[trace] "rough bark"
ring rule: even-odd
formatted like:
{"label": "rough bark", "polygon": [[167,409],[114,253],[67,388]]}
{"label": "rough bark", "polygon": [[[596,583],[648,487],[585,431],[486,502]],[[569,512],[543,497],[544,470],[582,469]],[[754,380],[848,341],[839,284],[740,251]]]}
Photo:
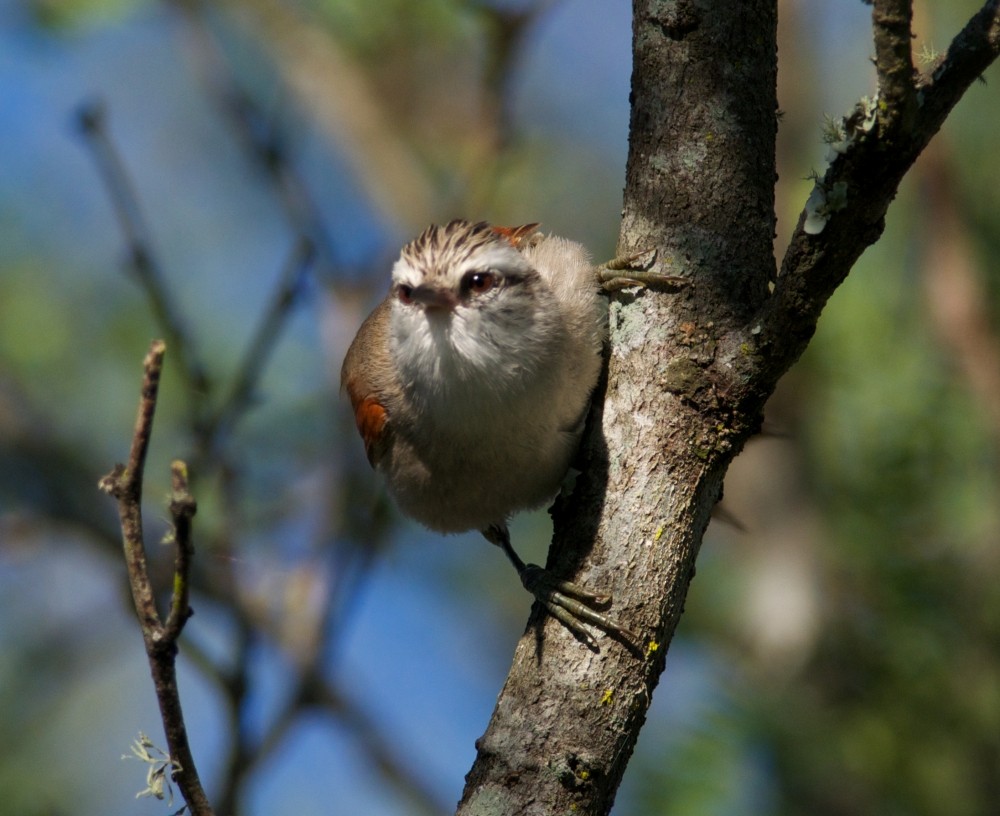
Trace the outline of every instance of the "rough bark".
{"label": "rough bark", "polygon": [[607,814],[641,728],[692,578],[698,547],[731,459],[759,426],[764,401],[810,340],[822,307],[865,247],[877,240],[899,181],[971,82],[997,56],[1000,28],[998,1],[988,2],[924,78],[899,67],[909,59],[909,3],[876,1],[873,25],[884,102],[845,124],[849,141],[817,185],[829,213],[819,232],[806,233],[804,210],[777,279],[773,257],[776,108],[776,3],[768,0],[725,0],[708,4],[691,0],[634,0],[631,132],[620,253],[657,248],[656,270],[691,280],[678,292],[623,294],[611,304],[611,347],[604,398],[597,400],[583,449],[583,472],[573,493],[555,506],[556,535],[547,566],[559,574],[614,595],[612,616],[641,636],[637,646],[605,636],[598,651],[587,650],[567,630],[535,610],[515,653],[511,670],[466,782],[460,814]]}

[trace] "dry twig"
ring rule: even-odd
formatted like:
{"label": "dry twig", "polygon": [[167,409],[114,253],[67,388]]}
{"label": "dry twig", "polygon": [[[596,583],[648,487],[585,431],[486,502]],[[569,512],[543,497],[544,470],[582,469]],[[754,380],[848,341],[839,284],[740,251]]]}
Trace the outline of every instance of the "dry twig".
{"label": "dry twig", "polygon": [[145,463],[150,441],[166,344],[161,340],[155,340],[144,360],[144,373],[139,408],[127,465],[118,465],[100,481],[99,488],[117,500],[129,583],[145,646],[166,736],[173,777],[194,816],[211,816],[213,811],[202,787],[188,741],[176,678],[177,643],[185,623],[190,616],[188,576],[193,549],[191,541],[191,520],[196,510],[196,504],[188,489],[187,467],[179,460],[172,463],[172,495],[170,507],[176,556],[174,578],[169,612],[164,623],[157,611],[154,592],[149,577],[144,543],[141,504]]}

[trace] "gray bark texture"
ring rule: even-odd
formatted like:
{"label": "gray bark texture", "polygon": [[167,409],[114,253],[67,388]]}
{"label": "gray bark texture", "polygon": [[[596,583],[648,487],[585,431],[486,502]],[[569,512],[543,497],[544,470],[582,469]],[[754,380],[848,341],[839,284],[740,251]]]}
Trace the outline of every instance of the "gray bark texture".
{"label": "gray bark texture", "polygon": [[639,644],[603,635],[592,652],[557,622],[534,609],[470,772],[458,814],[608,814],[665,663],[667,649],[680,617],[702,537],[732,458],[759,428],[764,402],[810,340],[822,307],[864,249],[881,235],[885,213],[901,179],[965,90],[996,56],[1000,42],[1000,0],[988,2],[922,77],[913,71],[909,49],[910,2],[875,0],[872,21],[882,104],[844,122],[851,143],[816,183],[831,204],[822,231],[806,234],[804,211],[777,276],[773,252],[776,127],[776,2],[769,0],[634,0],[630,141],[619,255],[656,248],[655,271],[688,278],[690,285],[662,292],[629,290],[612,300],[609,361],[581,452],[582,473],[572,493],[554,506],[555,534],[547,565],[554,573],[615,597],[609,614],[639,636]]}

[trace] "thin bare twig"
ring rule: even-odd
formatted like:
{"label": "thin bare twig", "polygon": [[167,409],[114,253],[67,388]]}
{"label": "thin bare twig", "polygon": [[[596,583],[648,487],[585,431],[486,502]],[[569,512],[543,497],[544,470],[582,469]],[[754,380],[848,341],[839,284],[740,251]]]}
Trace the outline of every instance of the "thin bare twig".
{"label": "thin bare twig", "polygon": [[190,593],[189,574],[194,551],[191,539],[192,519],[197,509],[196,503],[189,491],[188,469],[184,461],[176,460],[171,463],[171,478],[172,492],[169,508],[172,524],[172,537],[176,550],[173,591],[169,613],[163,632],[164,638],[177,642],[186,621],[191,613],[189,602]]}
{"label": "thin bare twig", "polygon": [[[196,471],[205,472],[205,466],[225,462],[219,455],[226,436],[251,403],[254,389],[305,279],[316,258],[316,242],[323,238],[316,211],[305,206],[300,207],[300,236],[282,272],[272,300],[244,358],[228,396],[215,412],[209,412],[209,403],[214,389],[192,349],[192,345],[165,282],[165,277],[152,249],[149,231],[142,217],[137,197],[123,161],[107,129],[106,114],[100,102],[82,104],[78,112],[78,124],[92,151],[124,232],[131,267],[147,294],[155,317],[177,355],[179,367],[187,388],[189,424],[195,441]],[[275,147],[273,165],[286,167]],[[260,142],[256,147],[262,156],[270,150]],[[291,177],[290,171],[284,170],[281,175]],[[248,124],[246,132],[256,132]]]}
{"label": "thin bare twig", "polygon": [[174,527],[173,538],[177,548],[173,591],[166,625],[161,622],[149,576],[144,542],[141,507],[144,467],[151,437],[160,379],[166,347],[162,340],[154,340],[144,360],[144,373],[139,408],[127,466],[118,465],[99,482],[100,489],[117,499],[129,583],[145,646],[168,746],[172,775],[194,816],[212,816],[213,811],[201,784],[187,737],[176,677],[177,642],[185,622],[191,613],[188,603],[188,573],[192,551],[190,532],[196,505],[187,488],[186,468],[181,461],[172,464],[173,495],[170,507]]}
{"label": "thin bare twig", "polygon": [[291,310],[304,285],[306,277],[314,262],[316,256],[314,244],[309,238],[303,236],[298,241],[284,267],[273,295],[243,358],[229,395],[209,422],[209,436],[215,449],[223,447],[227,436],[237,421],[252,403],[255,389],[268,359],[275,346]]}
{"label": "thin bare twig", "polygon": [[141,622],[144,638],[151,638],[161,624],[149,578],[144,542],[141,508],[144,468],[150,440],[165,347],[163,341],[153,341],[144,361],[144,374],[140,402],[127,465],[118,465],[99,482],[99,488],[114,497],[118,502],[126,563],[134,605]]}
{"label": "thin bare twig", "polygon": [[284,138],[272,119],[236,81],[219,44],[204,16],[204,3],[199,0],[167,0],[167,4],[179,11],[190,33],[194,62],[209,94],[251,156],[267,175],[274,185],[291,227],[303,240],[309,241],[315,249],[322,274],[329,274],[336,265],[334,248],[321,213],[304,180],[290,162]]}
{"label": "thin bare twig", "polygon": [[137,197],[121,157],[108,131],[106,111],[101,101],[90,101],[81,105],[77,112],[77,124],[93,154],[96,164],[113,204],[127,244],[129,266],[147,293],[154,315],[177,359],[179,370],[187,386],[188,408],[192,427],[199,428],[203,421],[204,397],[210,389],[210,383],[204,368],[195,355],[192,343],[166,286],[160,266],[151,248],[149,231],[142,216]]}

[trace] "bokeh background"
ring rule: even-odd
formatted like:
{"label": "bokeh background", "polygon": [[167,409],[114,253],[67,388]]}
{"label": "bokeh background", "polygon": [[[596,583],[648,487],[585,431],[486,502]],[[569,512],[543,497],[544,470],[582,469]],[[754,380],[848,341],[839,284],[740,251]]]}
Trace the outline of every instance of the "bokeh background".
{"label": "bokeh background", "polygon": [[[168,814],[180,806],[136,797],[147,767],[123,757],[140,730],[164,745],[138,628],[129,607],[112,500],[96,491],[97,479],[127,454],[145,348],[166,330],[134,263],[112,195],[135,196],[139,246],[153,262],[184,339],[171,345],[147,475],[145,520],[161,586],[168,587],[169,548],[156,543],[165,531],[169,460],[187,457],[195,474],[198,589],[181,656],[181,688],[196,759],[219,813],[392,814],[448,813],[457,799],[530,604],[501,554],[475,535],[439,538],[398,517],[369,471],[337,387],[340,358],[363,315],[383,294],[398,246],[428,223],[461,215],[507,223],[538,221],[608,259],[614,252],[627,143],[631,11],[623,0],[518,3],[483,0],[327,0],[164,3],[151,0],[0,0],[0,814]],[[1000,308],[1000,118],[995,69],[970,90],[892,204],[883,241],[868,251],[825,311],[816,339],[767,407],[767,435],[750,443],[725,482],[724,516],[709,527],[679,635],[614,810],[616,814],[1000,814]],[[825,159],[821,125],[874,91],[868,7],[857,0],[783,0],[780,13],[778,255]],[[930,59],[976,9],[975,2],[917,3],[915,51]],[[544,559],[549,523],[543,511],[513,524],[514,541],[529,560]],[[248,352],[278,291],[290,295],[271,341]],[[242,373],[250,375],[252,400],[229,399]],[[204,383],[184,370],[182,357],[205,368]],[[296,255],[304,239],[316,249],[310,261]],[[125,170],[109,188],[107,161]]]}

